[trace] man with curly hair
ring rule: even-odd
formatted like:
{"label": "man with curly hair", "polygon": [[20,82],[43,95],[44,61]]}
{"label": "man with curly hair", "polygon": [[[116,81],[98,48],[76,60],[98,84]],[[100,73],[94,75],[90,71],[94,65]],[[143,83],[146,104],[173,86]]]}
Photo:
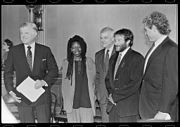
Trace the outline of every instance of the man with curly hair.
{"label": "man with curly hair", "polygon": [[147,17],[143,20],[145,33],[149,40],[152,44],[152,46],[147,53],[145,59],[144,71],[144,75],[142,81],[142,85],[141,90],[139,107],[140,115],[142,119],[148,119],[153,118],[156,120],[167,120],[178,121],[177,115],[178,113],[178,48],[177,44],[172,41],[168,36],[171,30],[169,24],[168,20],[165,15],[159,12],[154,12]]}

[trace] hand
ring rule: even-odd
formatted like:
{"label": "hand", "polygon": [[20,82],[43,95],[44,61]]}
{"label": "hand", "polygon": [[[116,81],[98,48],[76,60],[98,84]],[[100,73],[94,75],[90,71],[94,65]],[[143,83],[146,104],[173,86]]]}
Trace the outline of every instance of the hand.
{"label": "hand", "polygon": [[116,105],[117,104],[113,101],[112,94],[110,94],[108,100],[109,98],[109,100],[112,104]]}
{"label": "hand", "polygon": [[45,85],[44,82],[43,82],[40,80],[36,80],[35,87],[35,89],[38,89]]}
{"label": "hand", "polygon": [[17,97],[15,93],[12,91],[9,92],[9,93],[16,102],[20,103],[21,101],[21,97]]}
{"label": "hand", "polygon": [[171,118],[169,114],[168,113],[164,113],[159,111],[154,117],[154,119],[161,120],[170,120]]}

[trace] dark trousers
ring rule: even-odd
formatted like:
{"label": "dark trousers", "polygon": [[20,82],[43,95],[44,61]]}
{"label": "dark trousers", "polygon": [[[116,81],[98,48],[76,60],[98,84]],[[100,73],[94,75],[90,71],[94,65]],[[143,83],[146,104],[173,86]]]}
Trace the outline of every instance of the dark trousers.
{"label": "dark trousers", "polygon": [[37,122],[40,123],[50,123],[50,105],[46,104],[42,104],[44,105],[32,106],[18,106],[18,110],[21,124],[22,123],[35,123],[35,119],[37,119]]}
{"label": "dark trousers", "polygon": [[109,122],[136,122],[140,119],[139,115],[137,115],[123,116],[123,117],[119,115],[117,110],[115,110],[117,109],[113,107],[109,114]]}

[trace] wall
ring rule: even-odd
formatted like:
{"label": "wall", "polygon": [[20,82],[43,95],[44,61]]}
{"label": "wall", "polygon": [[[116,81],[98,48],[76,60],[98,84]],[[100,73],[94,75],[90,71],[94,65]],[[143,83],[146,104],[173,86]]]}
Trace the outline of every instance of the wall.
{"label": "wall", "polygon": [[[95,52],[101,49],[99,40],[99,32],[104,26],[109,26],[117,30],[125,27],[131,29],[134,34],[134,44],[132,48],[138,51],[142,54],[145,55],[149,47],[146,44],[147,41],[144,35],[143,26],[142,21],[145,16],[149,14],[153,11],[159,11],[165,14],[169,20],[172,31],[170,34],[171,38],[178,43],[178,30],[177,5],[141,5],[123,5],[121,4],[117,5],[45,5],[45,22],[44,27],[45,31],[45,44],[51,47],[52,51],[60,68],[62,60],[66,57],[66,49],[69,38],[77,34],[83,37],[87,43],[88,46],[87,55],[94,59]],[[2,38],[10,37],[16,44],[19,43],[19,36],[17,32],[19,24],[23,22],[28,20],[28,14],[27,10],[24,5],[14,6],[14,7],[5,5],[2,9]]]}

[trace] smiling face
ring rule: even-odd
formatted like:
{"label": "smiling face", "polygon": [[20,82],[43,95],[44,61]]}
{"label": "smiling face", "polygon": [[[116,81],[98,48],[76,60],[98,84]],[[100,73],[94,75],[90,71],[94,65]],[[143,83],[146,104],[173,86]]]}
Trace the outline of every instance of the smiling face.
{"label": "smiling face", "polygon": [[20,36],[21,40],[24,44],[28,44],[28,45],[34,42],[36,38],[37,34],[36,29],[35,31],[32,27],[28,26],[23,26],[25,27],[21,27],[20,30]]}
{"label": "smiling face", "polygon": [[81,49],[82,51],[80,44],[77,42],[73,42],[72,46],[71,47],[71,52],[72,52],[74,56],[79,57],[81,56]]}
{"label": "smiling face", "polygon": [[115,35],[115,45],[116,51],[121,52],[124,50],[128,47],[130,41],[129,40],[126,42],[125,43],[124,35],[117,35],[119,34]]}

